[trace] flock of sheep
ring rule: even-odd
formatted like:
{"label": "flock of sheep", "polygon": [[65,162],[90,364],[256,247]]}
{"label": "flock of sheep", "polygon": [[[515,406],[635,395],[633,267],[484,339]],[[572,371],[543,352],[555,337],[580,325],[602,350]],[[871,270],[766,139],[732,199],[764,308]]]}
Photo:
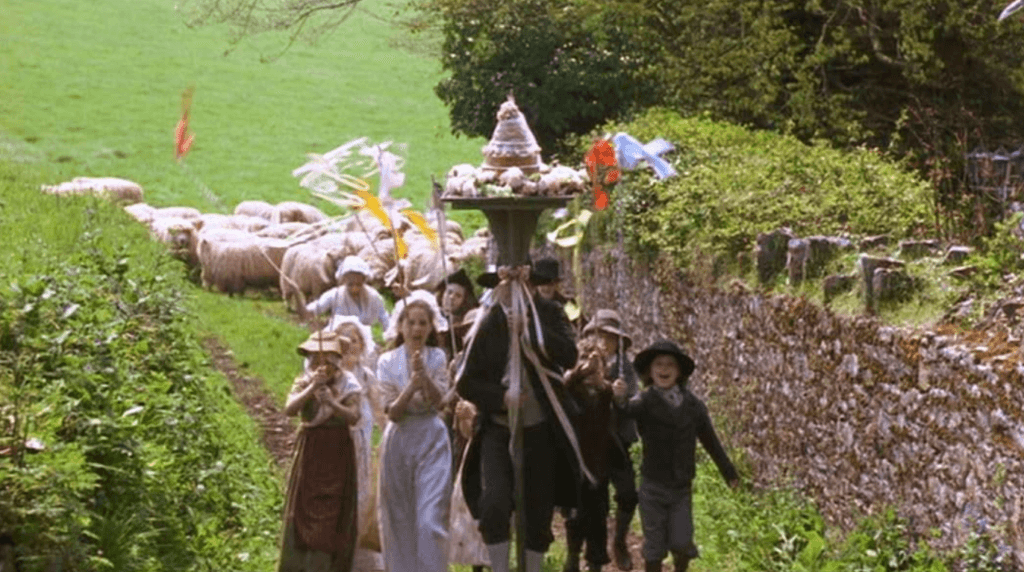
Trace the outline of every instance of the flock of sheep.
{"label": "flock of sheep", "polygon": [[296,310],[335,285],[335,267],[347,255],[357,255],[368,263],[373,273],[368,283],[378,288],[400,284],[410,290],[420,288],[433,289],[444,280],[445,272],[453,272],[470,259],[486,260],[489,237],[485,228],[465,240],[459,223],[447,221],[443,230],[439,228],[437,219],[427,215],[428,223],[444,237],[446,259],[443,265],[441,252],[415,226],[403,221],[397,228],[408,248],[408,255],[398,263],[393,232],[372,215],[361,211],[344,218],[330,218],[313,205],[288,200],[275,205],[262,201],[244,201],[235,207],[233,214],[203,213],[192,207],[154,207],[142,202],[142,190],[137,184],[119,179],[79,179],[59,185],[42,187],[43,192],[61,195],[93,194],[130,204],[123,208],[131,216],[148,227],[152,235],[170,248],[172,254],[197,271],[203,285],[231,295],[242,294],[248,289],[278,288],[288,307]]}

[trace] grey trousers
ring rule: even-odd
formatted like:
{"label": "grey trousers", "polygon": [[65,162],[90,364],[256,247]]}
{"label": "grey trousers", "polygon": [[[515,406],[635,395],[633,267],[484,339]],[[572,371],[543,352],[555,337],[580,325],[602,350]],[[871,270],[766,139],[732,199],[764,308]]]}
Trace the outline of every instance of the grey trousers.
{"label": "grey trousers", "polygon": [[668,487],[645,479],[641,484],[639,490],[639,509],[644,537],[643,556],[645,561],[651,562],[663,560],[668,552],[678,553],[691,559],[699,557],[698,551],[693,539],[692,498],[690,486],[680,488]]}

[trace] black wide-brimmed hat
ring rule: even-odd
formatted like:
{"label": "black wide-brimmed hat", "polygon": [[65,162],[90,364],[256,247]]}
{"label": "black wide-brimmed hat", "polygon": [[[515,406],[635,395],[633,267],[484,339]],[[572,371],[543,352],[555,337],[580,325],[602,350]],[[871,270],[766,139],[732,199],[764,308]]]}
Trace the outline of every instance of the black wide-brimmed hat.
{"label": "black wide-brimmed hat", "polygon": [[500,283],[500,278],[497,273],[497,268],[493,265],[488,265],[486,272],[478,276],[476,280],[477,284],[484,288],[492,289]]}
{"label": "black wide-brimmed hat", "polygon": [[662,339],[655,342],[645,349],[637,354],[633,361],[633,365],[636,372],[646,379],[650,379],[649,372],[649,368],[654,359],[659,355],[670,355],[676,358],[680,368],[680,382],[684,381],[691,375],[695,368],[695,363],[689,356],[682,351],[678,345],[671,341],[666,339]]}
{"label": "black wide-brimmed hat", "polygon": [[457,284],[463,287],[466,291],[468,296],[471,296],[475,298],[474,286],[472,281],[464,270],[460,268],[459,270],[451,274],[447,277],[446,282],[441,282],[442,290],[446,283],[449,284]]}
{"label": "black wide-brimmed hat", "polygon": [[534,262],[531,269],[530,280],[533,285],[541,285],[548,284],[560,281],[560,266],[558,260],[553,258],[541,258]]}

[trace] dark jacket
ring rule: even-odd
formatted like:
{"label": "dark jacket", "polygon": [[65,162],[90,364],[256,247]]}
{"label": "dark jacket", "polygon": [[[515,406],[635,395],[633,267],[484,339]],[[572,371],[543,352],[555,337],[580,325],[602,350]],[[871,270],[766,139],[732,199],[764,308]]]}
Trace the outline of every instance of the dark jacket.
{"label": "dark jacket", "polygon": [[710,455],[725,480],[730,482],[738,478],[736,470],[728,457],[715,432],[705,404],[687,389],[682,389],[684,398],[679,407],[674,409],[653,387],[648,387],[620,408],[621,412],[636,419],[643,444],[642,477],[667,487],[688,487],[695,476],[695,451],[698,438]]}
{"label": "dark jacket", "polygon": [[[460,396],[476,405],[482,417],[505,412],[504,396],[506,389],[502,384],[506,364],[509,358],[510,340],[506,315],[501,306],[496,304],[489,309],[466,360],[462,375],[456,382],[456,388]],[[544,337],[545,347],[549,361],[545,365],[559,373],[572,367],[578,358],[574,334],[560,304],[538,297],[533,298]],[[524,359],[530,383],[549,420],[555,419],[546,394],[541,385],[537,373]],[[530,333],[535,349],[539,347],[534,330],[531,326]],[[557,391],[562,391],[561,383],[557,381],[553,385]],[[544,358],[538,350],[538,357]]]}
{"label": "dark jacket", "polygon": [[[501,306],[496,304],[490,308],[469,350],[462,373],[456,380],[456,389],[461,397],[473,403],[478,409],[476,432],[484,430],[494,414],[507,413],[504,401],[505,387],[501,384],[509,357],[510,339],[507,318]],[[573,331],[560,304],[538,297],[533,298],[544,337],[544,346],[550,362],[545,365],[559,374],[576,364],[577,352]],[[562,431],[537,373],[524,358],[527,377],[548,421],[559,436],[558,441],[560,453],[557,467],[551,467],[551,475],[565,477],[555,480],[556,504],[560,506],[574,506],[576,501],[576,486],[579,470],[567,439]],[[478,518],[477,505],[480,490],[479,439],[474,438],[467,455],[463,473],[463,492],[472,515]],[[550,379],[551,385],[560,403],[572,422],[578,414],[574,402],[568,395],[560,379]],[[531,339],[535,349],[539,346],[532,326]],[[538,350],[538,358],[545,360]]]}

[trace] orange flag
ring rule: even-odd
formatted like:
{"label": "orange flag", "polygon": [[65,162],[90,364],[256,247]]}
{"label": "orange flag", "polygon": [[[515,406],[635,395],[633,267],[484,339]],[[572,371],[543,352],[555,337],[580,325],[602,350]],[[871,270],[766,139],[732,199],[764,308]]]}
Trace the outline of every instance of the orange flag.
{"label": "orange flag", "polygon": [[188,126],[190,109],[194,87],[190,86],[182,93],[182,116],[175,129],[175,154],[176,160],[180,161],[187,153],[190,149],[194,140],[194,134],[188,133]]}
{"label": "orange flag", "polygon": [[439,239],[437,232],[429,225],[424,216],[417,212],[409,209],[400,212],[405,216],[419,229],[432,245],[436,251],[440,249]]}

